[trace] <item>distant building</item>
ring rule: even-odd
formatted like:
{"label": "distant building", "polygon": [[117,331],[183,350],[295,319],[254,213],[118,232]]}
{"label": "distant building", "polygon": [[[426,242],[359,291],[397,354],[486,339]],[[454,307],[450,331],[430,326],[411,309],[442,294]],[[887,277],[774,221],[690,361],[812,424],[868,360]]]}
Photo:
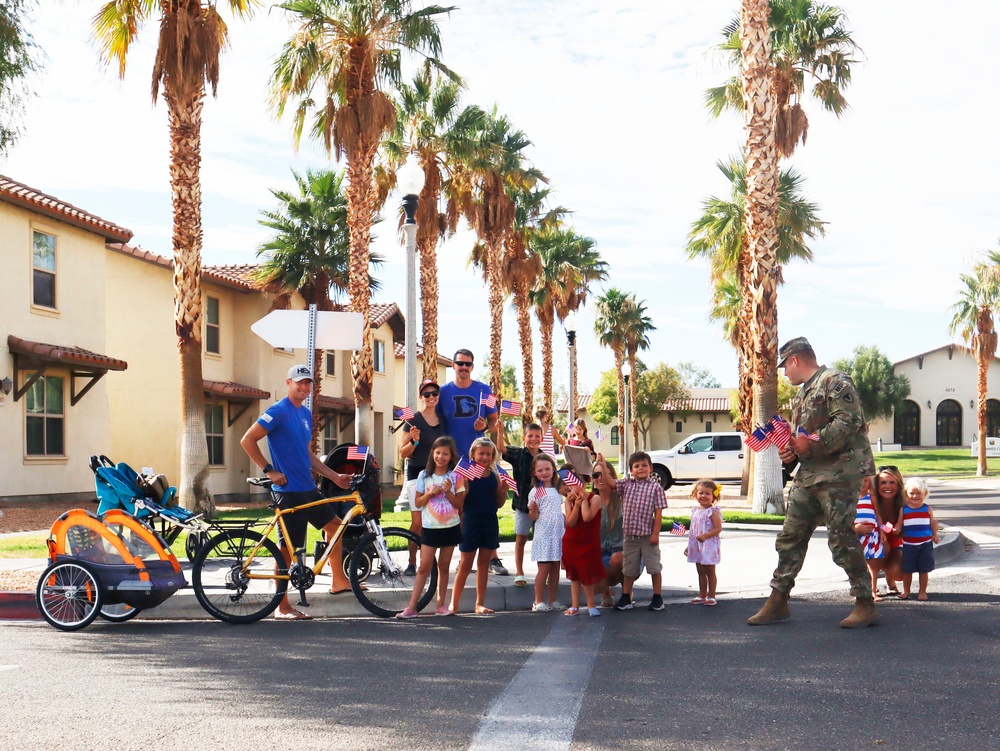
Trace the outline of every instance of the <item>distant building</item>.
{"label": "distant building", "polygon": [[[960,344],[949,344],[894,363],[894,372],[909,379],[911,390],[909,397],[891,419],[872,421],[868,428],[872,443],[897,444],[904,447],[970,447],[975,440],[978,428],[978,377],[977,362],[970,349]],[[987,374],[987,436],[1000,437],[1000,358],[993,357]]]}
{"label": "distant building", "polygon": [[[734,430],[730,407],[730,396],[734,389],[722,388],[690,388],[690,399],[679,402],[669,402],[663,405],[662,414],[653,420],[644,445],[641,430],[639,435],[640,447],[646,450],[669,449],[692,434],[704,432],[725,432]],[[577,399],[577,417],[582,417],[587,421],[589,434],[599,452],[611,454],[617,453],[620,440],[617,424],[610,426],[597,423],[587,410],[592,398],[592,394],[580,394]],[[564,396],[558,406],[558,412],[565,414],[569,408],[568,396]],[[603,434],[600,442],[593,437],[598,426]]]}

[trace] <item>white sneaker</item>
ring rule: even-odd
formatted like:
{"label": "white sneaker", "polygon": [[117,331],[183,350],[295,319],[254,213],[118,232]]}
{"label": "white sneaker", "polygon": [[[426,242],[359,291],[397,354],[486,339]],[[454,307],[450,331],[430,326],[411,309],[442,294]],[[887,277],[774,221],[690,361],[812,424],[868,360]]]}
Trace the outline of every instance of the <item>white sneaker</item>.
{"label": "white sneaker", "polygon": [[566,610],[567,606],[562,604],[558,601],[554,601],[548,604],[549,609],[556,611],[562,611]]}
{"label": "white sneaker", "polygon": [[553,609],[551,606],[544,602],[533,603],[532,610],[534,612],[547,612]]}
{"label": "white sneaker", "polygon": [[588,612],[590,617],[599,617],[602,615],[599,609],[595,607],[593,608],[589,608]]}

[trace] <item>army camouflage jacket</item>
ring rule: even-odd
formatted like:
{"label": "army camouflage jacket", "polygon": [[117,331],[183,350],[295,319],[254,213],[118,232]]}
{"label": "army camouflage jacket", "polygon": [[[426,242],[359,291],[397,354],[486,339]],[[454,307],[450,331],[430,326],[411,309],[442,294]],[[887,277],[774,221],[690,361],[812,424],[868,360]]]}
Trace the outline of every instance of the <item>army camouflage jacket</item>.
{"label": "army camouflage jacket", "polygon": [[800,466],[794,482],[803,486],[841,482],[859,485],[862,477],[874,474],[874,463],[866,424],[855,387],[850,377],[843,372],[820,366],[819,370],[801,386],[792,403],[792,428],[802,427],[810,434],[818,434],[820,440],[811,442],[810,451],[800,458]]}

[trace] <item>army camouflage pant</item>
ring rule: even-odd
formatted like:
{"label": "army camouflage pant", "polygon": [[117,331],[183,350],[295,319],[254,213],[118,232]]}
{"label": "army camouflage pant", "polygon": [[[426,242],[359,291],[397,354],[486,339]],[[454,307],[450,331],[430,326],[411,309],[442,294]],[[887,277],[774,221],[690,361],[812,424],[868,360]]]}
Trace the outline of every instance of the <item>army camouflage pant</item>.
{"label": "army camouflage pant", "polygon": [[851,585],[851,596],[869,600],[872,596],[870,578],[860,541],[853,528],[860,481],[856,484],[828,483],[807,487],[793,486],[789,493],[785,520],[775,545],[779,560],[771,582],[771,588],[786,594],[790,593],[804,562],[808,544],[816,527],[825,521],[828,532],[828,542],[834,562],[844,569]]}

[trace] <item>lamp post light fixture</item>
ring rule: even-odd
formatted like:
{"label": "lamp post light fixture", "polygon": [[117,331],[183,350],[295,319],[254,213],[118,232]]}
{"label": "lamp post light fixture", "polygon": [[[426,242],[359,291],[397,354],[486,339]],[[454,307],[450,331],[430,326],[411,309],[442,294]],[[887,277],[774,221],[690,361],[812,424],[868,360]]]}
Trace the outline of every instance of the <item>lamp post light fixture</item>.
{"label": "lamp post light fixture", "polygon": [[624,402],[623,406],[624,426],[620,442],[621,447],[620,452],[620,459],[619,472],[623,477],[627,475],[628,468],[626,465],[628,457],[627,439],[630,432],[630,384],[629,382],[632,371],[631,365],[626,361],[621,368],[621,372],[624,382]]}
{"label": "lamp post light fixture", "polygon": [[577,319],[576,315],[574,311],[570,311],[563,321],[567,337],[567,341],[569,356],[569,376],[568,399],[568,426],[573,424],[576,418],[577,411],[576,406],[575,379],[576,355],[575,349],[576,341]]}
{"label": "lamp post light fixture", "polygon": [[405,343],[405,392],[406,406],[416,408],[417,396],[416,338],[416,241],[417,225],[415,217],[418,205],[418,197],[424,186],[425,174],[415,153],[411,152],[404,163],[396,172],[397,186],[403,195],[402,204],[405,216],[403,227],[405,235],[406,282],[405,305],[405,327],[404,331]]}

